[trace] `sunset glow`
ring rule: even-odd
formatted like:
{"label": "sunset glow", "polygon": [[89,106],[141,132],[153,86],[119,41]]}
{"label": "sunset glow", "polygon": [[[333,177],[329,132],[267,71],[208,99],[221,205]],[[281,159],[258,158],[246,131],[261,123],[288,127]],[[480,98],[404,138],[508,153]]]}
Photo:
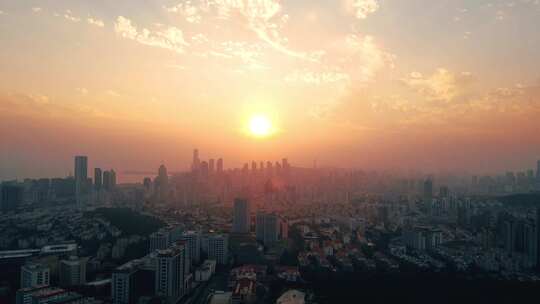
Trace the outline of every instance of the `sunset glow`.
{"label": "sunset glow", "polygon": [[263,138],[261,137],[266,137],[272,134],[272,129],[273,129],[271,121],[265,116],[263,115],[256,115],[252,117],[251,118],[249,122],[249,128],[250,132],[253,136]]}
{"label": "sunset glow", "polygon": [[[246,159],[287,156],[301,160],[301,164],[309,167],[316,158],[321,165],[396,170],[419,168],[426,170],[491,170],[494,163],[501,169],[511,166],[520,168],[535,160],[540,151],[539,123],[540,111],[540,38],[536,30],[540,16],[539,1],[485,1],[273,0],[191,0],[132,0],[129,5],[116,1],[99,2],[75,1],[7,1],[0,2],[0,100],[1,174],[5,179],[44,172],[60,174],[67,169],[57,167],[79,152],[93,152],[96,158],[118,168],[150,169],[162,161],[185,168],[186,146],[221,152],[232,164],[239,165]],[[40,150],[27,149],[23,138],[37,138]],[[125,151],[136,153],[138,157],[123,157]]]}

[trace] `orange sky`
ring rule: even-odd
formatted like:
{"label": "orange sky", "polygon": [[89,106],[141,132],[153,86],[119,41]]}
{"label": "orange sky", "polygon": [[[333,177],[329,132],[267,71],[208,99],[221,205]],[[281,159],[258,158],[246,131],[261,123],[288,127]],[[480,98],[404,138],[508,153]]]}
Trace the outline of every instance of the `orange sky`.
{"label": "orange sky", "polygon": [[[0,8],[0,179],[62,175],[70,173],[73,154],[88,154],[92,166],[113,167],[120,171],[129,169],[154,170],[162,161],[173,171],[188,168],[192,149],[198,147],[204,157],[224,157],[228,166],[239,166],[243,161],[289,158],[293,164],[309,166],[316,160],[323,166],[433,171],[444,170],[492,171],[532,168],[540,155],[540,59],[540,40],[537,30],[540,18],[540,6],[537,1],[493,1],[490,5],[474,2],[413,0],[404,2],[368,0],[318,1],[238,0],[149,1],[135,0],[128,5],[121,3],[98,4],[81,1],[56,1],[47,5],[37,2],[3,1]],[[269,138],[255,138],[244,132],[250,117],[259,113],[269,117],[278,131]]]}

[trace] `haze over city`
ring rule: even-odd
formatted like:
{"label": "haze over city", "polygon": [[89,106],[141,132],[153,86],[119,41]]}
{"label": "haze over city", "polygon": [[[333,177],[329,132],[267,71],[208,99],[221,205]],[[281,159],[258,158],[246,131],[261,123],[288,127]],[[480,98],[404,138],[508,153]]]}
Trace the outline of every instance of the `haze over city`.
{"label": "haze over city", "polygon": [[0,304],[330,304],[353,303],[533,303],[540,289],[540,0],[63,0],[1,0],[0,5]]}
{"label": "haze over city", "polygon": [[[302,166],[311,167],[315,159],[321,166],[392,170],[408,170],[492,173],[508,169],[524,169],[540,155],[538,128],[540,85],[539,37],[537,30],[540,6],[536,0],[502,1],[274,1],[136,1],[130,3],[70,1],[3,1],[0,6],[0,67],[0,91],[1,179],[65,175],[70,168],[66,165],[74,154],[86,154],[118,170],[150,170],[163,162],[176,171],[189,169],[191,148],[196,147],[227,160],[229,166],[241,166],[243,161],[276,158],[286,155]],[[257,139],[246,133],[246,126],[253,115],[266,115],[275,129],[272,136]]]}

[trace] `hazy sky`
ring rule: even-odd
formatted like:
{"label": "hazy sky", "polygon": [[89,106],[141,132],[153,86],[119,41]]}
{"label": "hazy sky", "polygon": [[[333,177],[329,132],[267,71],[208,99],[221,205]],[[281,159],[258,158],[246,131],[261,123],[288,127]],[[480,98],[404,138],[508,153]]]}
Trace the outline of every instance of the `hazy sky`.
{"label": "hazy sky", "polygon": [[[316,159],[320,165],[377,169],[466,170],[484,172],[531,168],[540,157],[540,0],[489,1],[479,0],[143,0],[65,0],[47,1],[0,0],[0,179],[64,175],[72,171],[73,154],[88,154],[91,167],[149,170],[164,162],[172,171],[188,168],[193,147],[199,147],[202,157],[224,157],[226,166],[236,166],[245,161],[289,158],[292,164],[310,166]],[[257,139],[245,133],[247,121],[254,114],[268,115],[278,131],[271,138]]]}

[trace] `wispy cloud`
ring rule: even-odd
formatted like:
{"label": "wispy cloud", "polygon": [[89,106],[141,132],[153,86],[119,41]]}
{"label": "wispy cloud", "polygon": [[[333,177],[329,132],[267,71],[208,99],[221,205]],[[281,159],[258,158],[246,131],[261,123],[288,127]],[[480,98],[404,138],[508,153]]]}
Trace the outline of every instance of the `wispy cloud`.
{"label": "wispy cloud", "polygon": [[465,95],[473,79],[472,75],[468,72],[456,73],[451,72],[443,68],[439,68],[435,73],[427,77],[418,72],[412,72],[406,77],[402,79],[402,82],[422,95],[429,100],[449,102],[453,101],[457,98]]}
{"label": "wispy cloud", "polygon": [[149,46],[161,48],[177,52],[178,53],[184,53],[185,47],[189,45],[185,40],[182,30],[175,27],[169,27],[164,30],[158,30],[154,31],[144,28],[140,31],[133,25],[131,20],[123,16],[119,16],[114,27],[116,33],[124,38],[136,41],[141,44]]}
{"label": "wispy cloud", "polygon": [[91,17],[87,18],[88,25],[89,24],[99,27],[104,27],[105,25],[103,20],[92,18]]}
{"label": "wispy cloud", "polygon": [[374,13],[379,10],[379,3],[375,0],[348,0],[348,4],[350,9],[354,14],[356,18],[361,19],[366,19],[369,15]]}

